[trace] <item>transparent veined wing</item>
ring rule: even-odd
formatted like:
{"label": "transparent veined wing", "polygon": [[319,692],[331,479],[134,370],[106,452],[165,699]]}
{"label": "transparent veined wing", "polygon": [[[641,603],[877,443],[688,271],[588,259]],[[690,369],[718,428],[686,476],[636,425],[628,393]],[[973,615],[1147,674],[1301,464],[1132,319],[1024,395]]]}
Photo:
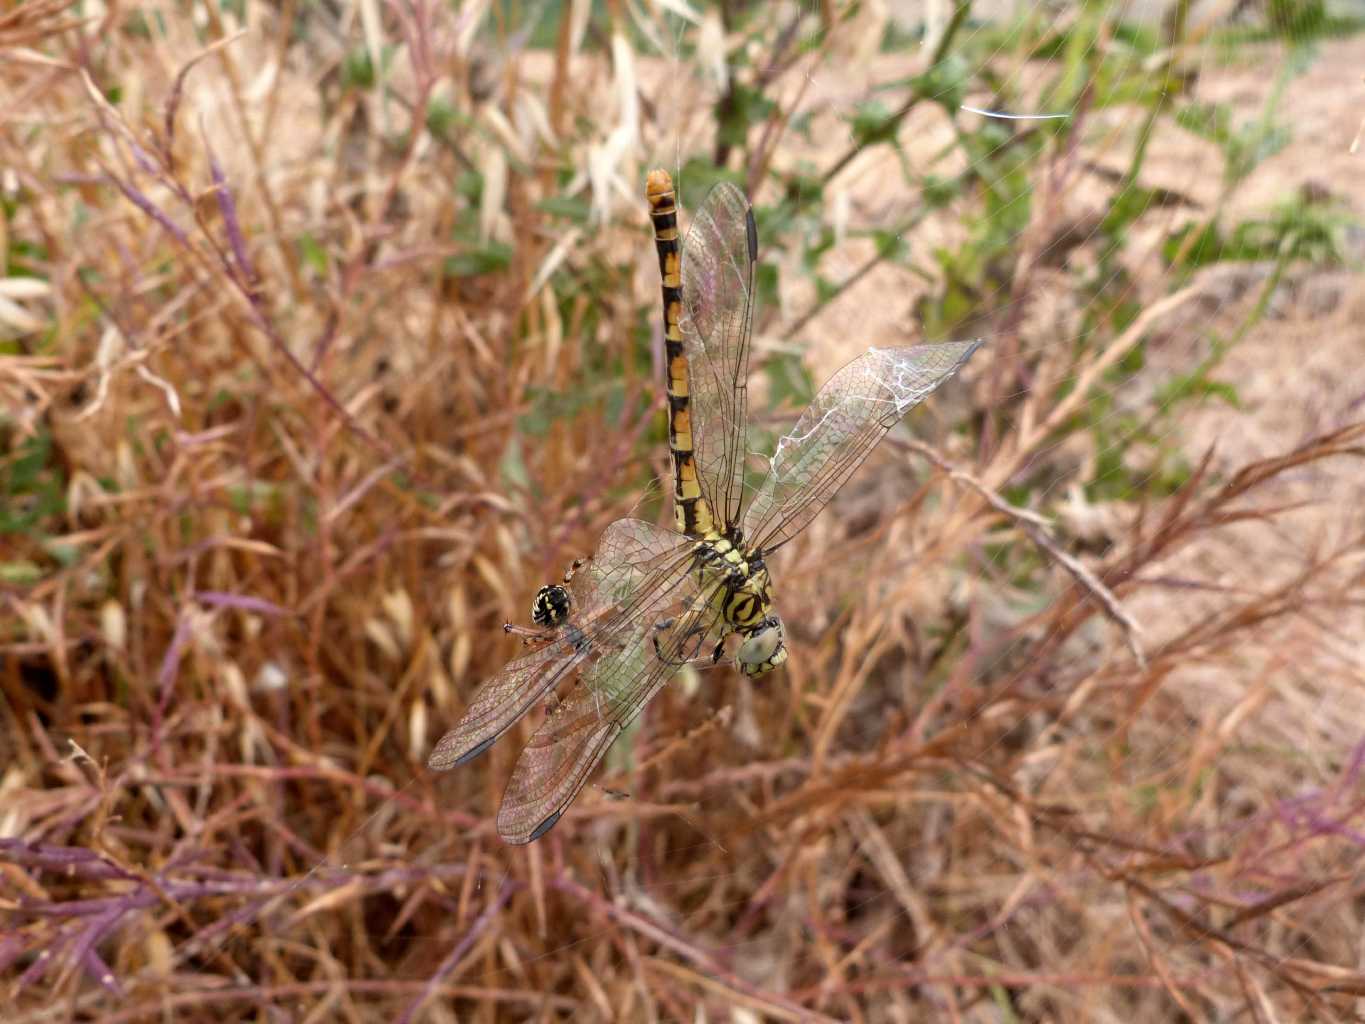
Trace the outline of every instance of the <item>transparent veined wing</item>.
{"label": "transparent veined wing", "polygon": [[547,692],[588,658],[590,651],[562,637],[549,645],[508,663],[500,672],[480,686],[462,719],[439,740],[428,759],[428,768],[439,771],[447,770],[479,756]]}
{"label": "transparent veined wing", "polygon": [[680,613],[669,630],[657,631],[651,626],[631,634],[629,641],[598,662],[564,701],[553,708],[522,750],[503,797],[498,817],[498,833],[508,844],[524,844],[538,839],[548,831],[572,802],[610,746],[678,669],[725,632],[713,592],[693,598]]}
{"label": "transparent veined wing", "polygon": [[752,297],[758,235],[750,206],[742,191],[726,181],[714,186],[693,218],[683,247],[682,262],[683,314],[680,325],[691,371],[692,431],[702,490],[723,525],[737,523],[742,500],[747,410],[747,382],[753,309]]}
{"label": "transparent veined wing", "polygon": [[746,512],[743,529],[747,544],[764,553],[770,552],[800,532],[822,510],[893,425],[955,374],[981,344],[980,340],[869,350],[839,370],[819,391],[792,430],[778,440],[766,478]]}
{"label": "transparent veined wing", "polygon": [[568,587],[581,614],[591,615],[602,608],[625,603],[650,574],[661,566],[672,565],[690,545],[675,532],[638,519],[624,518],[612,523],[604,530],[595,552],[575,573]]}
{"label": "transparent veined wing", "polygon": [[591,560],[575,575],[571,588],[576,605],[557,639],[511,662],[477,689],[464,716],[437,744],[427,762],[433,770],[445,770],[477,757],[556,685],[576,672],[589,675],[601,661],[633,642],[639,630],[650,628],[669,601],[683,600],[697,588],[687,572],[691,559],[691,543],[677,534],[639,520],[622,519],[607,527]]}

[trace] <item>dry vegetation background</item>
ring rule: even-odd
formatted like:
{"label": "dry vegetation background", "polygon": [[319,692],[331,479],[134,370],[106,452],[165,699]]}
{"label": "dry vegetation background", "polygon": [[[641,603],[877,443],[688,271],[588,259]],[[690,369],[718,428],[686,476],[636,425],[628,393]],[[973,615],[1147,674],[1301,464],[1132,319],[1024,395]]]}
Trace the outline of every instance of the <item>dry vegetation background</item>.
{"label": "dry vegetation background", "polygon": [[[950,6],[437,3],[433,0],[88,4],[35,0],[0,10],[0,587],[0,1016],[3,1020],[1338,1021],[1361,1019],[1365,772],[1364,293],[1359,285],[1363,40],[1348,8],[1291,2],[1150,5],[1135,19],[1120,4]],[[989,348],[893,436],[773,571],[793,653],[787,670],[750,687],[728,669],[676,680],[547,839],[520,850],[501,845],[491,824],[524,727],[475,763],[436,777],[423,761],[475,687],[517,649],[498,627],[623,513],[666,521],[656,275],[640,187],[656,163],[682,179],[684,222],[721,166],[756,198],[765,258],[753,444],[760,448],[835,367],[868,345],[980,334]],[[1014,122],[962,111],[961,104],[1068,117]]]}

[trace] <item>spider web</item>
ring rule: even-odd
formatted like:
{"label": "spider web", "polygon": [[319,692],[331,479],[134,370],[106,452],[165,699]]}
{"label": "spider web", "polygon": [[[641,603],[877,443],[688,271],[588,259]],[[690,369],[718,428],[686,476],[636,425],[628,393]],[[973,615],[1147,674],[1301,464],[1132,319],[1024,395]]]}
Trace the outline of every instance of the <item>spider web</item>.
{"label": "spider web", "polygon": [[[1054,163],[1046,173],[1056,178],[1034,193],[1035,211],[1007,239],[1018,261],[1013,280],[1025,285],[976,295],[974,299],[990,312],[980,318],[987,347],[966,375],[990,379],[994,401],[1013,404],[1042,389],[1064,400],[1068,386],[1085,386],[1088,397],[1076,407],[1089,421],[1089,474],[1043,473],[1019,508],[1021,519],[1042,512],[1054,531],[1079,546],[1095,543],[1097,534],[1111,548],[1121,541],[1098,524],[1123,501],[1103,496],[1127,476],[1129,491],[1151,487],[1172,468],[1161,460],[1172,453],[1191,464],[1224,435],[1233,405],[1215,401],[1190,402],[1180,388],[1219,364],[1242,369],[1232,375],[1233,389],[1261,390],[1262,409],[1277,421],[1275,392],[1296,369],[1284,365],[1284,352],[1275,352],[1273,340],[1262,331],[1257,347],[1275,368],[1258,371],[1254,356],[1223,363],[1220,333],[1229,322],[1244,322],[1247,296],[1266,284],[1268,267],[1215,267],[1192,275],[1171,256],[1172,238],[1181,238],[1189,246],[1190,233],[1179,234],[1188,223],[1200,223],[1199,212],[1220,208],[1225,201],[1237,205],[1248,220],[1265,211],[1268,195],[1261,190],[1259,208],[1239,187],[1217,187],[1218,155],[1198,133],[1171,142],[1171,127],[1133,122],[1123,110],[1096,111],[1079,101],[1060,111],[1048,106],[1040,90],[1038,70],[1019,65],[1012,78],[997,85],[996,95],[958,104],[962,120],[1023,122],[1084,121],[1090,126],[1080,147],[1091,151],[1088,170],[1103,182],[1123,174],[1120,156],[1128,156],[1129,147],[1151,147],[1154,154],[1169,145],[1171,150],[1146,164],[1140,174],[1117,189],[1115,205],[1137,204],[1144,212],[1133,219],[1135,239],[1113,267],[1091,277],[1097,294],[1141,273],[1148,305],[1156,306],[1167,296],[1177,296],[1143,324],[1143,360],[1118,358],[1101,374],[1091,374],[1083,361],[1070,362],[1070,352],[1089,343],[1094,327],[1085,324],[1086,313],[1100,305],[1100,295],[1082,296],[1068,306],[1055,297],[1066,271],[1082,267],[1103,241],[1101,217],[1085,218],[1067,203],[1072,200],[1083,209],[1088,185],[1080,174]],[[799,280],[777,295],[780,311],[761,310],[754,362],[784,358],[796,347],[817,369],[811,374],[818,387],[841,362],[868,348],[876,356],[881,339],[914,337],[917,326],[905,310],[915,308],[914,292],[932,290],[905,273],[879,267],[813,318],[804,316],[811,304]],[[1109,774],[1109,785],[1141,787],[1143,780],[1169,771],[1186,762],[1199,727],[1194,722],[1217,719],[1207,701],[1230,711],[1244,699],[1238,687],[1196,670],[1181,675],[1188,690],[1148,712],[1142,730],[1144,736],[1142,756]],[[852,240],[859,217],[874,229],[915,219],[904,212],[914,202],[899,179],[879,172],[871,156],[864,167],[853,167],[843,188],[831,187],[825,196],[826,229],[847,233],[848,243],[823,253],[821,268],[834,281],[861,276],[869,260],[867,240]],[[918,928],[922,923],[922,906],[910,892],[935,860],[932,841],[887,843],[885,828],[855,805],[846,812],[849,829],[875,883],[856,909],[860,914],[873,915],[881,908],[894,907]],[[795,573],[820,579],[826,588],[847,588],[873,602],[904,591],[887,584],[851,582],[864,578],[846,562],[829,555],[826,545],[841,532],[838,498],[830,510],[774,569],[778,607],[790,617],[790,605],[783,605],[783,582]],[[1235,458],[1229,451],[1226,466],[1283,451],[1320,430],[1349,422],[1351,402],[1363,392],[1359,372],[1352,372],[1353,386],[1323,394],[1324,379],[1311,373],[1292,387],[1308,404],[1326,398],[1333,412],[1301,419],[1293,433],[1286,434],[1256,416]],[[899,415],[914,399],[913,381],[897,381],[894,369],[875,375],[888,386],[829,407],[810,410],[794,427],[778,416],[767,438],[771,443],[755,451],[778,480],[788,453],[855,403],[885,404],[887,413]],[[1149,645],[1170,634],[1182,617],[1206,614],[1208,607],[1190,564],[1184,562],[1158,594],[1136,595],[1126,602],[1144,628],[1143,643]],[[1332,754],[1322,764],[1324,779],[1351,777],[1336,766],[1356,763],[1357,737],[1326,725],[1331,700],[1328,689],[1308,688],[1293,724],[1263,720],[1260,733],[1303,748],[1304,740],[1325,727],[1336,733]],[[664,139],[672,150],[674,176],[686,190],[686,153],[705,148],[709,128],[696,119],[695,83],[680,81],[664,94],[674,97]],[[1001,643],[981,642],[969,665],[954,674],[953,686],[964,691],[989,685],[1022,652],[1035,646],[1020,630]],[[1302,103],[1305,87],[1287,67],[1296,58],[1290,54],[1281,70],[1283,80],[1263,81],[1261,90],[1242,94],[1231,117],[1246,127],[1261,118],[1266,126],[1274,120],[1283,91],[1292,91]],[[807,73],[804,100],[811,108],[853,116],[855,103],[827,70],[813,69]],[[880,696],[868,700],[870,715],[844,718],[837,730],[841,748],[865,752],[886,738],[874,706],[890,694],[879,690]],[[897,241],[927,254],[962,240],[963,227],[946,217],[921,221]],[[1075,435],[1040,444],[1014,475],[986,481],[997,488],[1065,456]],[[894,545],[876,544],[879,551],[889,548],[890,574],[912,575],[921,551],[932,548],[932,540],[895,527],[891,536],[915,539],[909,554],[894,552]],[[1084,584],[1059,566],[1045,601],[1093,600]],[[1281,197],[1292,190],[1293,173],[1271,153],[1264,167],[1251,175],[1264,191],[1280,176]],[[1323,537],[1351,529],[1359,519],[1348,513],[1344,518],[1320,517],[1309,526]],[[1229,833],[1220,826],[1191,819],[1187,833],[1235,844],[1239,829]],[[1205,551],[1229,569],[1242,558],[1238,544],[1213,541]],[[1221,103],[1236,86],[1210,82],[1207,102],[1201,93],[1189,98],[1196,120],[1204,102]],[[1030,899],[1000,918],[996,927],[1004,933],[1025,929]],[[1064,717],[1039,733],[1045,739],[1086,728],[1084,714],[1071,719]],[[976,558],[987,576],[1009,572],[1005,554],[991,553],[989,547]],[[1359,489],[1339,473],[1314,473],[1314,483],[1358,495]],[[650,890],[665,902],[671,889],[686,889],[685,868]],[[950,436],[939,438],[957,466],[968,466],[971,456]],[[686,22],[674,36],[677,53],[706,30]],[[1321,352],[1319,368],[1341,360],[1345,353],[1340,326],[1330,355]],[[742,766],[724,778],[766,778],[764,770],[779,770],[771,763],[756,765],[748,775]],[[1112,458],[1131,458],[1134,446],[1151,454],[1147,465],[1112,465]],[[758,947],[755,942],[713,945],[718,952],[730,957]],[[935,962],[951,973],[951,941],[923,969],[929,975]],[[1076,649],[1072,666],[1094,664],[1096,644]],[[692,852],[709,850],[711,841],[702,815],[688,819],[702,833],[703,843]],[[680,796],[700,792],[686,779],[662,788]],[[1028,780],[1042,791],[1055,775],[1041,767]],[[971,723],[990,710],[989,703],[977,712],[967,707],[955,724]],[[860,475],[871,480],[879,463],[885,479],[888,459],[873,459]],[[1002,751],[1003,737],[977,753],[988,760]],[[907,707],[925,700],[911,696],[915,682],[905,670]],[[1000,607],[1005,623],[1023,621],[1028,615]],[[783,321],[803,324],[802,336],[784,335]],[[868,566],[868,577],[887,570],[887,555]],[[1108,644],[1120,648],[1117,625],[1107,623]],[[899,493],[906,493],[907,473],[892,471],[889,478],[900,481]],[[1200,67],[1213,79],[1218,68],[1212,55]],[[866,494],[885,494],[898,488],[868,484]],[[802,610],[828,623],[827,614],[808,604]],[[791,252],[775,257],[784,270],[790,270]],[[685,864],[690,848],[681,844],[673,852]],[[725,803],[724,786],[712,792],[719,806]],[[1001,109],[1001,96],[1010,96],[1018,106]],[[1275,146],[1269,129],[1257,145]],[[831,671],[839,664],[823,658],[819,667]],[[1269,808],[1255,819],[1262,823],[1277,812]],[[761,491],[749,501],[761,505],[769,497]],[[973,26],[965,35],[989,32],[986,26]],[[1302,951],[1306,937],[1288,947],[1291,952]],[[1193,943],[1176,943],[1175,950],[1193,951]],[[856,145],[856,134],[851,130],[842,141]],[[1135,17],[1152,19],[1154,12],[1138,10]],[[808,631],[811,637],[823,635],[820,624]],[[933,420],[935,407],[931,401],[924,417]],[[760,206],[766,201],[761,189],[753,200]],[[1039,237],[1048,226],[1056,229],[1052,237]],[[742,692],[736,699],[741,704],[754,699]],[[1207,394],[1216,395],[1220,385],[1214,380]],[[819,760],[829,748],[817,748],[814,756]],[[1327,139],[1319,137],[1316,144],[1332,148]],[[988,606],[994,600],[982,594],[978,599]],[[1135,65],[1142,59],[1135,50],[1130,59]],[[1127,352],[1139,352],[1138,343],[1130,343]],[[1279,316],[1290,320],[1293,315],[1287,308]],[[923,46],[933,48],[932,31]],[[738,722],[735,733],[742,736],[745,726]],[[1339,282],[1323,286],[1328,295]],[[1332,157],[1342,167],[1342,151]],[[907,453],[907,448],[888,445],[892,450]],[[747,873],[743,866],[734,869],[737,875]],[[882,168],[891,162],[883,153]],[[997,154],[987,151],[981,161]],[[1338,126],[1349,119],[1337,116]]]}
{"label": "spider web", "polygon": [[[998,491],[1012,487],[1024,495],[1011,501],[1022,517],[1039,516],[1061,547],[1111,549],[1123,541],[1109,518],[1123,501],[1104,497],[1125,477],[1129,491],[1140,491],[1172,471],[1165,459],[1173,454],[1191,464],[1226,428],[1228,406],[1218,407],[1217,334],[1229,320],[1245,319],[1245,296],[1269,279],[1258,271],[1219,279],[1217,266],[1191,284],[1187,272],[1169,258],[1170,239],[1202,209],[1246,202],[1245,217],[1262,208],[1236,190],[1209,189],[1219,174],[1218,156],[1197,136],[1165,153],[1160,149],[1172,136],[1171,126],[1136,122],[1125,109],[1095,111],[1082,96],[1061,111],[1051,107],[1040,83],[1060,59],[1015,64],[992,93],[971,89],[958,105],[960,124],[1011,123],[1035,130],[1039,122],[1087,122],[1090,126],[1067,159],[1039,160],[1029,216],[1020,217],[1000,246],[1016,259],[1009,285],[987,281],[973,297],[983,311],[965,335],[982,337],[986,347],[969,369],[906,427],[899,427],[819,520],[778,559],[774,568],[777,606],[790,624],[794,611],[805,651],[831,649],[830,635],[839,628],[829,611],[809,595],[835,593],[877,608],[902,602],[922,614],[908,583],[922,570],[951,577],[970,594],[956,599],[974,635],[955,667],[939,680],[949,697],[920,691],[922,665],[883,665],[887,650],[863,635],[831,645],[844,661],[820,653],[811,667],[788,670],[808,686],[813,672],[845,676],[850,663],[863,688],[855,707],[826,732],[814,727],[808,735],[813,748],[801,759],[763,757],[765,724],[753,709],[767,698],[740,681],[732,698],[717,676],[695,694],[699,721],[704,703],[733,701],[740,709],[730,729],[736,743],[752,743],[753,763],[737,755],[731,768],[715,771],[715,782],[676,778],[659,783],[653,791],[677,800],[701,800],[695,811],[680,816],[696,842],[675,835],[669,843],[667,861],[652,861],[653,879],[646,883],[635,877],[635,860],[611,839],[576,832],[574,842],[598,843],[603,875],[578,892],[647,922],[666,921],[670,931],[683,937],[714,915],[715,906],[689,911],[680,902],[704,878],[743,889],[742,880],[761,877],[779,856],[756,841],[734,848],[735,834],[720,835],[707,818],[727,813],[734,785],[763,784],[795,791],[811,766],[847,763],[886,742],[885,708],[905,716],[908,732],[928,739],[939,729],[976,727],[1010,708],[1010,701],[973,700],[971,694],[1014,672],[1017,656],[1037,648],[1037,638],[1028,635],[1027,621],[1041,606],[1094,600],[1083,583],[1057,563],[1041,594],[1027,595],[1007,583],[1014,559],[1004,547],[983,536],[965,558],[966,569],[947,566],[933,554],[935,541],[899,515],[870,544],[847,537],[846,522],[869,504],[902,503],[922,485],[931,487],[931,502],[950,507],[963,498],[950,486],[932,481],[924,463],[912,457],[906,439],[927,440],[955,466],[970,471],[973,453],[952,428],[956,413],[936,411],[939,400],[953,404],[952,387],[975,386],[997,406],[1026,405],[1029,395],[1045,393],[1064,403],[1069,388],[1085,387],[1085,401],[1076,403],[1071,417],[1087,420],[1082,444],[1075,429],[1037,443],[1009,475],[978,481]],[[930,92],[918,116],[926,125],[923,138],[915,133],[922,122],[911,118],[901,130],[911,137],[902,153],[860,153],[856,126],[873,74],[843,76],[812,60],[791,91],[797,111],[808,111],[836,129],[787,156],[789,172],[822,151],[845,146],[858,153],[846,172],[827,184],[823,202],[807,227],[808,240],[825,231],[838,241],[820,255],[819,274],[842,292],[826,305],[811,294],[810,282],[791,270],[803,257],[799,251],[772,252],[771,239],[759,238],[763,256],[784,271],[775,306],[760,307],[755,335],[756,387],[780,390],[772,368],[796,359],[805,360],[816,388],[835,374],[839,366],[866,352],[869,388],[849,392],[829,407],[815,406],[794,423],[801,404],[774,399],[766,413],[762,398],[752,403],[750,436],[773,482],[769,490],[748,495],[747,507],[762,507],[773,500],[773,490],[800,473],[789,457],[807,438],[841,416],[881,406],[874,416],[897,420],[924,396],[898,347],[922,340],[923,322],[916,322],[916,312],[955,269],[934,256],[954,249],[971,251],[971,228],[954,219],[952,208],[925,216],[899,171],[924,153],[947,146],[952,134],[941,109],[944,92]],[[708,119],[715,97],[728,85],[719,60],[710,65],[714,74],[695,81],[681,55],[723,39],[709,13],[672,3],[650,12],[635,10],[637,25],[655,28],[645,35],[661,45],[662,58],[651,81],[640,68],[644,91],[658,97],[657,137],[645,133],[643,143],[671,166],[682,195],[682,226],[686,230],[689,203],[698,203],[705,190],[691,188],[688,154],[713,152],[715,132]],[[845,852],[859,864],[845,913],[859,919],[896,917],[907,930],[925,927],[925,906],[916,889],[933,885],[943,859],[938,847],[953,830],[946,812],[915,818],[925,824],[922,839],[900,837],[891,817],[855,802],[837,812],[850,838]],[[1120,794],[1185,766],[1201,725],[1237,711],[1244,696],[1238,685],[1195,670],[1181,675],[1183,691],[1147,709],[1133,735],[1141,735],[1141,756],[1110,772],[1090,795]],[[974,753],[975,762],[948,769],[974,803],[988,791],[970,784],[984,777],[1001,784],[993,769],[1010,764],[1009,781],[1042,800],[1059,775],[1047,755],[1065,739],[1093,728],[1106,735],[1102,714],[1072,708],[1043,722],[1035,731],[1036,759],[1005,757],[1012,735],[1003,729]],[[1098,328],[1085,322],[1107,290],[1143,275],[1141,294],[1151,303],[1184,290],[1184,298],[1144,327],[1143,360],[1117,358],[1100,372],[1071,353],[1086,346]],[[1019,900],[998,904],[995,916],[975,931],[941,933],[918,962],[913,977],[928,986],[930,1000],[951,1001],[952,985],[932,979],[955,973],[962,952],[994,935],[1018,941],[1030,932],[1029,922],[1048,913],[1048,882],[1029,886],[1021,875]],[[1076,295],[1076,283],[1067,281],[1104,243],[1100,218],[1083,216],[1086,192],[1101,195],[1077,168],[1082,162],[1098,181],[1112,181],[1132,147],[1151,147],[1155,157],[1115,193],[1119,202],[1138,204],[1143,214],[1132,219],[1134,239],[1124,247],[1125,260],[1089,276],[1094,295]],[[1180,617],[1207,614],[1204,578],[1182,561],[1152,596],[1139,594],[1124,599],[1149,646],[1159,644]],[[1336,777],[1335,765],[1351,760],[1352,741],[1347,731],[1328,726],[1332,704],[1346,698],[1339,688],[1306,689],[1293,722],[1266,722],[1260,735],[1282,739],[1323,731],[1333,733],[1332,753],[1319,755],[1324,780]],[[1329,399],[1316,422],[1303,421],[1289,433],[1258,424],[1234,445],[1242,461],[1281,450],[1319,428],[1346,420],[1350,394],[1322,394],[1323,381],[1309,382],[1299,394]],[[765,948],[767,937],[730,939],[714,935],[681,957],[693,966],[713,966],[728,984],[741,987],[748,977],[719,969]],[[925,58],[946,33],[952,10],[931,4],[901,13],[901,29],[924,32],[917,46],[905,46],[904,62],[922,70]],[[1080,678],[1122,650],[1118,626],[1095,613],[1098,636],[1075,646],[1058,664]],[[1234,844],[1241,831],[1191,816],[1181,840]],[[1262,90],[1230,104],[1245,124],[1265,114],[1277,84],[1261,81]],[[549,940],[535,953],[538,960],[565,957],[602,931],[588,924],[570,941]],[[803,37],[814,41],[819,11],[814,3],[786,8]],[[902,262],[886,261],[869,267],[888,227],[908,254]],[[1011,136],[1006,135],[955,172],[988,169],[1007,147]],[[678,750],[667,735],[651,736],[648,727],[633,743],[648,742],[648,762]],[[1198,64],[1216,98],[1237,87],[1218,84],[1219,65],[1208,55]],[[1005,446],[1018,431],[1038,426],[1003,420],[994,423],[992,445]],[[1303,387],[1291,378],[1290,368],[1278,365],[1260,378],[1270,389]],[[1239,548],[1214,546],[1206,551],[1227,573],[1242,556]],[[1215,401],[1188,402],[1178,385],[1197,377]],[[992,23],[986,19],[958,30],[963,44],[991,36]],[[975,50],[981,65],[1005,57],[1011,40],[1004,34],[995,47]],[[620,187],[599,189],[597,194],[613,205],[637,202]],[[737,896],[724,906],[737,916],[756,912],[751,896]],[[1173,955],[1200,959],[1194,941],[1176,938],[1170,946]],[[1126,465],[1140,433],[1149,464]],[[800,581],[798,607],[784,602],[784,581]],[[1339,339],[1330,355],[1307,357],[1321,369],[1343,355]],[[1037,709],[1037,689],[1019,691],[1014,703]],[[1223,365],[1254,374],[1256,361],[1233,358]],[[1303,82],[1286,73],[1284,89],[1303,97]],[[1266,185],[1286,168],[1267,157]],[[1341,477],[1315,475],[1313,483],[1341,488]],[[1260,825],[1279,812],[1270,809],[1254,811],[1250,820]],[[760,208],[772,200],[763,181],[753,199]],[[493,858],[512,873],[517,854],[507,853]],[[514,978],[511,968],[484,974],[485,981]],[[872,965],[883,972],[895,966],[894,959],[871,957]],[[640,254],[641,274],[653,274],[653,260]],[[923,267],[933,267],[938,280],[924,280]],[[995,213],[1008,220],[1012,210],[1008,202]],[[1125,60],[1138,65],[1143,58],[1136,49]],[[1235,386],[1247,384],[1255,391],[1256,381],[1240,377]],[[845,867],[828,863],[831,878]],[[1238,461],[1229,451],[1225,464],[1231,469]],[[977,812],[983,827],[989,827],[990,816]],[[1301,953],[1306,937],[1288,948]],[[716,871],[716,856],[731,866]],[[913,806],[913,791],[907,794],[906,814]],[[1365,390],[1356,373],[1356,395]],[[758,823],[751,838],[766,834]],[[1054,468],[1070,460],[1069,472]],[[1260,399],[1273,409],[1273,397]],[[1083,213],[1067,205],[1074,199]],[[933,718],[921,709],[936,708]]]}
{"label": "spider web", "polygon": [[[775,599],[797,659],[760,686],[717,672],[693,692],[679,684],[630,741],[635,770],[608,775],[638,802],[600,824],[566,821],[530,852],[479,844],[466,835],[385,837],[395,807],[416,802],[373,764],[375,807],[344,845],[283,891],[263,884],[203,942],[181,944],[174,964],[244,947],[238,932],[258,922],[285,936],[357,887],[403,894],[400,921],[429,897],[455,932],[419,935],[398,960],[407,1019],[480,956],[476,982],[459,999],[511,998],[550,976],[538,997],[605,1006],[623,990],[688,975],[698,1016],[740,1004],[796,1018],[837,1019],[896,1003],[907,1018],[969,1018],[979,993],[995,993],[1019,1015],[1171,1019],[1174,1005],[1145,965],[1159,954],[1217,1016],[1241,1007],[1199,930],[1227,927],[1239,943],[1265,940],[1240,914],[1308,874],[1348,878],[1359,839],[1362,698],[1358,617],[1327,621],[1303,604],[1332,583],[1309,575],[1254,630],[1197,632],[1263,603],[1361,530],[1359,470],[1305,461],[1262,497],[1266,505],[1311,504],[1280,523],[1246,522],[1143,564],[1137,584],[1107,576],[1150,658],[1189,632],[1188,656],[1143,675],[1089,585],[1053,553],[1095,568],[1162,517],[1210,449],[1209,486],[1234,481],[1240,468],[1357,420],[1365,397],[1358,343],[1359,286],[1313,254],[1336,245],[1358,261],[1362,242],[1325,212],[1360,170],[1352,151],[1364,105],[1339,99],[1359,78],[1346,43],[1314,40],[1310,25],[1236,45],[1231,37],[1288,10],[1278,3],[1186,11],[1179,83],[1160,99],[1181,112],[1151,117],[1139,101],[1096,106],[1096,89],[1057,87],[1067,66],[1156,74],[1166,11],[1138,3],[1088,43],[1072,5],[1041,7],[1055,35],[1008,5],[982,5],[957,25],[951,4],[864,5],[846,21],[821,23],[839,5],[774,4],[781,61],[705,7],[635,4],[604,39],[590,4],[568,4],[568,46],[610,58],[620,123],[587,146],[562,192],[589,196],[600,224],[644,216],[636,182],[646,164],[667,163],[680,187],[682,229],[705,190],[696,168],[719,149],[714,113],[733,82],[762,80],[793,128],[765,165],[745,167],[760,214],[795,195],[795,223],[759,222],[765,278],[756,322],[749,441],[775,482],[746,503],[762,510],[786,480],[798,491],[802,444],[841,416],[901,417],[923,394],[903,356],[918,343],[985,340],[970,366],[894,429],[824,510],[772,560]],[[1253,968],[1317,956],[1337,971],[1347,925],[1312,901],[1275,917],[1285,939]],[[492,818],[508,764],[488,759],[439,794],[463,814]],[[476,4],[455,17],[458,32],[485,36],[495,71],[521,59],[522,29],[502,35]],[[803,416],[815,389],[865,352],[871,386]],[[641,233],[631,242],[642,295],[656,293],[654,260]],[[532,293],[570,264],[574,246],[565,238],[532,277]],[[380,948],[400,926],[360,915],[346,923]],[[922,97],[886,146],[874,129],[915,91]],[[1010,162],[1021,133],[1054,132],[1030,161]],[[214,878],[153,900],[181,911]],[[1085,619],[1052,649],[1041,623],[1063,623]],[[1196,914],[1210,892],[1229,910],[1219,921]],[[373,949],[338,971],[362,983]],[[1025,32],[1043,40],[1030,58],[1015,52]],[[291,918],[275,912],[301,894],[308,902]],[[982,505],[979,486],[1014,512]],[[924,75],[946,39],[939,77]],[[976,193],[946,187],[975,174]],[[1167,901],[1141,903],[1142,884]]]}

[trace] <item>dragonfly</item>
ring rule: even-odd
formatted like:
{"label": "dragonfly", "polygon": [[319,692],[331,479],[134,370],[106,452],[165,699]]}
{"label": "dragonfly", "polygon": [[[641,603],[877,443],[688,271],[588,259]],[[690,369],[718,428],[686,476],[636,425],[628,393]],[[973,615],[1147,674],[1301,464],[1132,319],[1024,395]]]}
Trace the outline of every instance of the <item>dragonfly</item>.
{"label": "dragonfly", "polygon": [[503,841],[517,846],[543,837],[563,815],[614,741],[683,665],[707,667],[724,662],[729,639],[737,636],[732,663],[748,677],[764,676],[788,660],[785,628],[776,610],[767,559],[810,525],[893,425],[959,371],[981,344],[980,340],[870,349],[832,375],[767,458],[767,475],[757,487],[746,484],[748,375],[752,342],[758,239],[753,210],[741,189],[725,181],[711,188],[680,245],[675,188],[667,171],[653,170],[647,177],[646,190],[661,275],[674,530],[629,517],[609,524],[591,556],[574,564],[561,584],[542,586],[531,608],[536,629],[506,628],[523,634],[529,650],[479,686],[460,722],[437,742],[427,765],[443,771],[474,759],[534,707],[544,707],[542,719],[518,757],[498,810],[497,829]]}

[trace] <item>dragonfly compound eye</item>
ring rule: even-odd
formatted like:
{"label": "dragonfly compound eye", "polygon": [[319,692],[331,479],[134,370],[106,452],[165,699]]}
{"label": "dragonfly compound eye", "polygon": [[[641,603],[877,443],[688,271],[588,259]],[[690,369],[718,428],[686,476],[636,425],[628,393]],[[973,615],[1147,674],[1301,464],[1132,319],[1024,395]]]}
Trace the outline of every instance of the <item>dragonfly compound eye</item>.
{"label": "dragonfly compound eye", "polygon": [[540,588],[533,602],[531,613],[532,622],[543,627],[556,627],[568,618],[571,603],[568,591],[561,585],[548,585]]}
{"label": "dragonfly compound eye", "polygon": [[736,653],[736,659],[742,672],[750,676],[759,676],[775,669],[788,660],[783,627],[779,617],[771,614],[746,634]]}

